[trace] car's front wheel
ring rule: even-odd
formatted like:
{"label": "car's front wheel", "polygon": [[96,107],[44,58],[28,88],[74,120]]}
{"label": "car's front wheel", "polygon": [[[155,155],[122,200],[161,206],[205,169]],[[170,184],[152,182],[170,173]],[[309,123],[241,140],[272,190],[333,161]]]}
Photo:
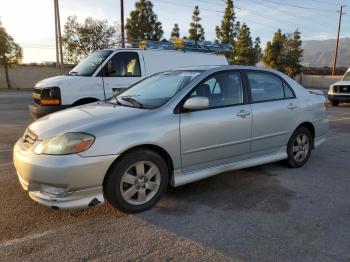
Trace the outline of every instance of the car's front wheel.
{"label": "car's front wheel", "polygon": [[166,163],[160,155],[150,150],[136,150],[128,153],[124,156],[111,167],[104,182],[104,193],[107,200],[112,206],[128,213],[141,212],[154,206],[158,201],[166,190],[168,183],[169,171]]}
{"label": "car's front wheel", "polygon": [[303,127],[299,127],[293,134],[288,143],[287,150],[288,157],[287,162],[288,166],[294,168],[298,168],[303,166],[308,160],[310,156],[313,143],[313,141],[311,133],[308,128]]}

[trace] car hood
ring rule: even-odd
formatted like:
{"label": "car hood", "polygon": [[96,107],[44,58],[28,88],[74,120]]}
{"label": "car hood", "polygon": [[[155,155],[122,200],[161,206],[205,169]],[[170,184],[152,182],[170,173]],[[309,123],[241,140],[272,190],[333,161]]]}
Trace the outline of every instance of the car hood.
{"label": "car hood", "polygon": [[98,102],[90,104],[84,105],[60,111],[46,116],[32,123],[28,128],[37,135],[39,140],[43,140],[47,138],[59,135],[68,132],[85,132],[91,128],[108,124],[109,123],[121,122],[138,116],[144,114],[150,110],[122,106],[118,106],[105,102]]}
{"label": "car hood", "polygon": [[333,86],[350,86],[350,81],[342,81],[342,80],[337,82],[333,84],[331,85]]}
{"label": "car hood", "polygon": [[[59,87],[63,85],[65,85],[69,83],[73,83],[79,81],[80,79],[78,78],[83,78],[83,76],[78,76],[60,75],[62,76],[57,76],[44,79],[38,82],[35,86],[35,88],[40,89],[46,88],[49,87],[53,87],[57,86]],[[86,78],[85,76],[84,78]]]}

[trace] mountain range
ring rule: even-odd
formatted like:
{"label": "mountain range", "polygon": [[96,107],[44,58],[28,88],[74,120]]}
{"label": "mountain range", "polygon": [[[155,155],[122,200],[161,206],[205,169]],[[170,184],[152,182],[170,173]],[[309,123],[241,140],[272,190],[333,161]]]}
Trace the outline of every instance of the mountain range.
{"label": "mountain range", "polygon": [[[328,67],[332,66],[333,62],[335,49],[336,45],[336,39],[329,39],[327,40],[304,40],[302,46],[304,51],[303,54],[302,64],[305,66],[314,67]],[[350,67],[350,38],[341,38],[339,42],[339,47],[337,63],[337,67]]]}

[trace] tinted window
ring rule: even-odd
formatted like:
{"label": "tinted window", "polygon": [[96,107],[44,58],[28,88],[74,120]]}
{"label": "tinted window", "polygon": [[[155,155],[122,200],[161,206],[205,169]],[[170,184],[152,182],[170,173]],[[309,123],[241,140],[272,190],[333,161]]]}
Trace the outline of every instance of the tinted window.
{"label": "tinted window", "polygon": [[114,56],[109,63],[113,73],[111,73],[107,76],[112,77],[137,77],[141,76],[140,66],[138,53],[134,52],[121,52],[114,55]]}
{"label": "tinted window", "polygon": [[240,73],[236,72],[225,72],[223,73],[215,74],[207,80],[198,85],[192,93],[191,96],[203,96],[209,98],[209,108],[231,105],[242,104],[243,102],[243,88]]}
{"label": "tinted window", "polygon": [[285,97],[287,99],[294,98],[294,95],[291,89],[284,83],[283,82]]}
{"label": "tinted window", "polygon": [[270,74],[258,72],[248,72],[247,74],[251,90],[252,98],[253,102],[267,101],[271,100],[284,99],[284,89],[282,81],[277,77]]}

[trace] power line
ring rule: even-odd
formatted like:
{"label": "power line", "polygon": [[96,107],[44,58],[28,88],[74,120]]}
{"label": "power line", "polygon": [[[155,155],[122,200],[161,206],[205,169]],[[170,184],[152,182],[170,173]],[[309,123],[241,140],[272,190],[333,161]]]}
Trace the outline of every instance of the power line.
{"label": "power line", "polygon": [[295,8],[307,10],[311,10],[321,12],[328,12],[332,11],[336,12],[336,10],[332,10],[317,8],[303,6],[280,2],[271,0],[263,0],[264,2],[268,2],[276,5],[280,5]]}

